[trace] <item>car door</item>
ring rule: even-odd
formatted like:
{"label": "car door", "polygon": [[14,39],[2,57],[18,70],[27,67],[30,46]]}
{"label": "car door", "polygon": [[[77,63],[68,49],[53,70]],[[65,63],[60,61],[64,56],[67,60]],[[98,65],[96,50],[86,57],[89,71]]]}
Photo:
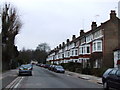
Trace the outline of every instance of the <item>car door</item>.
{"label": "car door", "polygon": [[116,80],[117,78],[115,74],[116,74],[117,70],[115,69],[111,71],[109,75],[107,81],[108,79],[108,83],[109,87],[114,88],[116,87]]}
{"label": "car door", "polygon": [[116,89],[120,89],[120,69],[118,69],[118,71],[116,73]]}

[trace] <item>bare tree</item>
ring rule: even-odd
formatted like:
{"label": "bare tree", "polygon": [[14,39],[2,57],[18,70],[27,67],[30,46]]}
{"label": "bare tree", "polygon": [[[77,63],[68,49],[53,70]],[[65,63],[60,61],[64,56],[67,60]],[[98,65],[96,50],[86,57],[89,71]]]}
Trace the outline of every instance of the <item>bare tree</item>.
{"label": "bare tree", "polygon": [[[4,4],[3,9],[2,7],[0,12],[1,14],[2,30],[2,33],[1,31],[2,35],[2,45],[3,53],[2,51],[3,57],[2,56],[3,64],[8,64],[12,61],[10,60],[13,59],[18,55],[17,47],[14,45],[15,39],[15,37],[19,32],[22,25],[18,15],[16,11],[16,8],[13,7],[12,8],[10,4]],[[9,67],[6,68],[6,67],[3,68],[9,69]],[[9,66],[11,65],[6,65]]]}
{"label": "bare tree", "polygon": [[37,50],[48,52],[50,51],[50,46],[46,43],[42,43],[38,45],[36,49]]}

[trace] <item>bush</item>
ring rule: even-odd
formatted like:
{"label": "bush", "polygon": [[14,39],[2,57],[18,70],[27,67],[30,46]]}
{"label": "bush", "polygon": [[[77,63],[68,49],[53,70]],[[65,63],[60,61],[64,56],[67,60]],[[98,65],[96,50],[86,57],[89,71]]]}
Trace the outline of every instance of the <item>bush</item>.
{"label": "bush", "polygon": [[[74,72],[78,71],[76,72],[82,72],[78,70],[81,70],[80,67],[81,69],[81,63],[70,62],[68,63],[61,63],[61,64],[64,68],[64,69]],[[79,68],[80,69],[78,69],[78,68]]]}
{"label": "bush", "polygon": [[91,69],[89,68],[83,68],[82,70],[82,74],[92,75],[91,74]]}
{"label": "bush", "polygon": [[92,75],[99,76],[97,77],[102,77],[103,73],[105,72],[106,68],[95,68],[91,69],[91,71]]}

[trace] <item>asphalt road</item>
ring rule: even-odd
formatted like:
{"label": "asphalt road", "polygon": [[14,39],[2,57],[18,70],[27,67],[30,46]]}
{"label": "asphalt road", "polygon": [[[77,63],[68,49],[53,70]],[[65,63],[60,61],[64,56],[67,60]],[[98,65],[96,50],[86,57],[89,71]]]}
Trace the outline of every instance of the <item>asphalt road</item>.
{"label": "asphalt road", "polygon": [[17,84],[15,88],[25,89],[27,90],[29,88],[37,88],[35,89],[42,88],[47,88],[45,89],[54,88],[52,89],[57,88],[84,88],[82,89],[88,88],[92,88],[90,89],[96,88],[94,89],[99,88],[100,90],[104,90],[102,89],[102,85],[97,84],[90,82],[86,80],[81,79],[76,77],[71,76],[66,74],[56,73],[40,67],[36,66],[34,66],[33,71],[33,75],[31,76],[19,76],[19,78],[21,78]]}

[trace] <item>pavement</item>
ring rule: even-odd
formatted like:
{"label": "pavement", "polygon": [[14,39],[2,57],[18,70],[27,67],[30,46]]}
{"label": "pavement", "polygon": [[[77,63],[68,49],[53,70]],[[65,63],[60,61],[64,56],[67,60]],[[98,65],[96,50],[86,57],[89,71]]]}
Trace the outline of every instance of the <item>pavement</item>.
{"label": "pavement", "polygon": [[76,77],[86,80],[88,80],[88,81],[100,84],[102,84],[102,78],[101,77],[97,77],[95,76],[82,74],[68,71],[65,71],[66,74]]}
{"label": "pavement", "polygon": [[17,71],[19,70],[15,69],[11,69],[13,70],[9,70],[3,73],[0,73],[0,83],[3,83],[1,84],[2,86],[1,85],[0,89],[3,88],[4,88],[10,83],[17,77]]}

